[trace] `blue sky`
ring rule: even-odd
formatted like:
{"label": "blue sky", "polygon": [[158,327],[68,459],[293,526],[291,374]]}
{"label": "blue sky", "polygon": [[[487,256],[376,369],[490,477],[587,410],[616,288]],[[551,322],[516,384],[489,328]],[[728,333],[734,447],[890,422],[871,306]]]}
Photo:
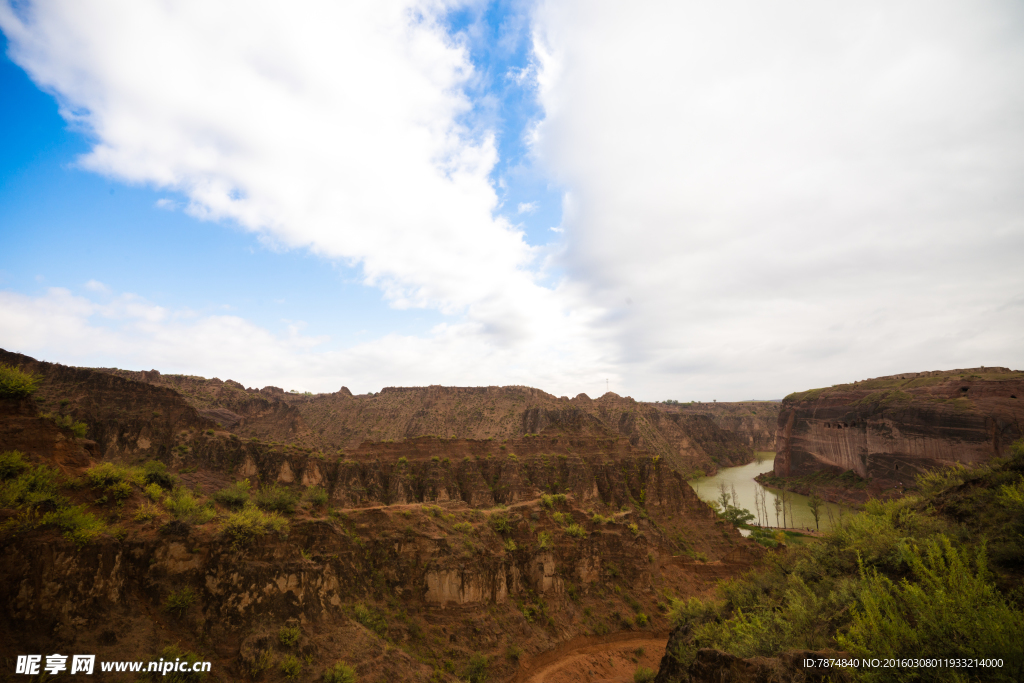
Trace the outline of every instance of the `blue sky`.
{"label": "blue sky", "polygon": [[191,373],[314,391],[375,391],[386,385],[528,384],[558,394],[602,394],[605,387],[646,400],[777,398],[790,391],[897,372],[983,365],[1023,366],[1024,140],[1024,13],[1016,2],[874,4],[809,10],[799,3],[711,8],[702,3],[454,2],[396,1],[337,6],[324,2],[284,15],[274,3],[238,5],[73,2],[0,4],[0,346],[52,361]]}

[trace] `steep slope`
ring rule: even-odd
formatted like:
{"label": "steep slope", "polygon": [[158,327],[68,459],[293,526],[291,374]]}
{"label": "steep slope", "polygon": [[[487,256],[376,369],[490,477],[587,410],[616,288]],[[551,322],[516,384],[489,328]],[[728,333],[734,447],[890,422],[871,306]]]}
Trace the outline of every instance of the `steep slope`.
{"label": "steep slope", "polygon": [[978,464],[1006,454],[1009,445],[1024,434],[1024,372],[998,368],[973,368],[958,370],[909,373],[792,394],[784,400],[778,423],[778,451],[775,462],[776,476],[796,477],[823,470],[851,470],[861,477],[898,485],[911,482],[915,474],[953,463]]}

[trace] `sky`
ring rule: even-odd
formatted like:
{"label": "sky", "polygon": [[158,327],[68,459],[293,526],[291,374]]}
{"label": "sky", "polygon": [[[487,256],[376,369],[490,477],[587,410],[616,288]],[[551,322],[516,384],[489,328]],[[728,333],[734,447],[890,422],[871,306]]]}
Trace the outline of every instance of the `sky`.
{"label": "sky", "polygon": [[1024,367],[1024,5],[1014,0],[830,3],[383,0],[347,2],[0,0],[0,347],[52,362],[191,374],[305,391],[375,392],[386,386],[527,384],[558,395],[618,393],[642,400],[746,400],[895,373],[982,366]]}

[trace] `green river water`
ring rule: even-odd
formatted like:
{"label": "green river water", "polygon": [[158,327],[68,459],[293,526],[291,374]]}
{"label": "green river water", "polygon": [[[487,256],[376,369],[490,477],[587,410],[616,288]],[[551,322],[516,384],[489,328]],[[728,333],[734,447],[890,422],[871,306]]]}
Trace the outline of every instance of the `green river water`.
{"label": "green river water", "polygon": [[[752,524],[758,524],[755,502],[755,491],[761,490],[766,493],[765,505],[768,513],[767,521],[762,514],[761,523],[771,527],[782,526],[781,512],[776,523],[774,500],[782,494],[780,490],[763,486],[754,480],[755,475],[773,470],[775,452],[758,452],[754,462],[743,466],[720,469],[716,475],[693,480],[688,482],[702,500],[710,501],[719,499],[721,492],[720,485],[724,484],[731,497],[734,488],[738,501],[729,503],[756,514]],[[786,492],[786,527],[815,530],[815,521],[808,504],[809,497]],[[831,529],[830,512],[834,521],[838,522],[840,516],[852,512],[851,508],[830,503],[823,503],[819,511],[818,527],[823,531]],[[750,533],[743,529],[744,535]]]}

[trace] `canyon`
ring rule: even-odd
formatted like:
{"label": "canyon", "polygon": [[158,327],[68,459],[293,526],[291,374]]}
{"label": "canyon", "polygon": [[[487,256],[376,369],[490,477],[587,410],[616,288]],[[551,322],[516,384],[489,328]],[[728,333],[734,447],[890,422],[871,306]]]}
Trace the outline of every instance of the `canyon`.
{"label": "canyon", "polygon": [[[753,453],[742,437],[721,429],[710,414],[689,414],[615,396],[559,398],[525,387],[387,389],[375,395],[295,395],[269,387],[257,391],[228,380],[70,367],[0,351],[0,362],[37,376],[39,385],[32,397],[0,398],[0,448],[9,472],[0,477],[9,504],[0,510],[0,629],[5,635],[0,661],[6,667],[16,654],[90,653],[102,661],[192,656],[212,663],[212,680],[286,680],[295,666],[311,681],[339,661],[352,666],[361,680],[527,680],[550,668],[552,653],[595,647],[617,651],[622,663],[658,661],[658,651],[639,657],[625,643],[663,643],[669,630],[667,611],[673,599],[706,592],[718,579],[743,572],[766,552],[720,520],[686,483],[684,472],[747,461]],[[233,490],[292,502],[272,528],[231,526],[242,517],[277,514],[226,503],[220,494]],[[50,481],[51,494],[18,497],[18,482]],[[194,499],[190,512],[175,506]]]}

